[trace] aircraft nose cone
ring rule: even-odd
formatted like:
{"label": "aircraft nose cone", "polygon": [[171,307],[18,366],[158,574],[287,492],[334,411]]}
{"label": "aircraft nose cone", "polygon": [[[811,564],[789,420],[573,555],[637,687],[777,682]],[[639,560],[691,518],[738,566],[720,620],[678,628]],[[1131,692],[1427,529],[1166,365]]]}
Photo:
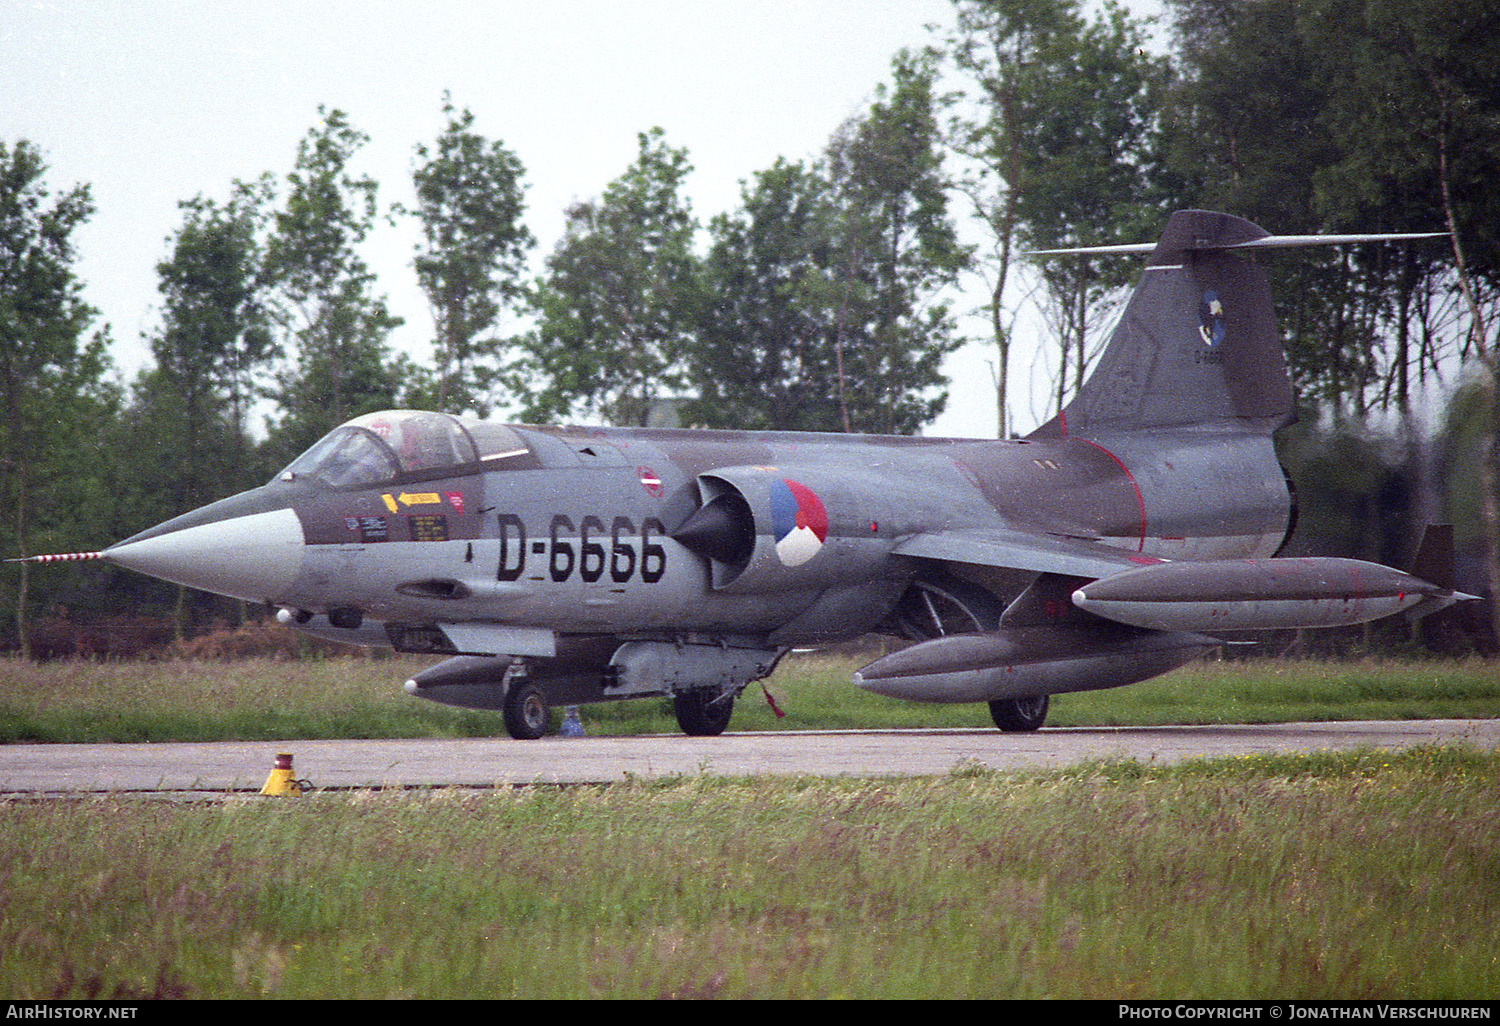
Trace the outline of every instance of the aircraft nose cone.
{"label": "aircraft nose cone", "polygon": [[119,543],[103,551],[102,557],[120,566],[189,587],[255,602],[274,602],[291,589],[301,571],[305,538],[299,519],[291,508],[279,508],[218,519],[170,530],[172,522]]}

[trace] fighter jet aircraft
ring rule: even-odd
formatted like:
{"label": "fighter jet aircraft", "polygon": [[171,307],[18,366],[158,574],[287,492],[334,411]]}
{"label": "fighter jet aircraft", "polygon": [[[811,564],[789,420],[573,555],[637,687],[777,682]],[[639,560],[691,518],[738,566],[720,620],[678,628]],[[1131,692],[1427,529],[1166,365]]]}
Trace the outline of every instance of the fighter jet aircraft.
{"label": "fighter jet aircraft", "polygon": [[361,416],[335,429],[264,486],[177,517],[99,552],[40,558],[96,558],[186,586],[280,607],[281,621],[326,638],[451,656],[405,682],[409,694],[459,706],[500,709],[514,738],[540,737],[551,706],[669,695],[684,733],[711,736],[726,729],[735,698],[790,650],[886,631],[920,642],[858,670],[856,685],[897,699],[987,703],[1000,729],[1030,731],[1043,725],[1051,694],[1120,686],[1158,675],[1214,648],[1220,631],[1353,624],[1401,612],[1426,613],[1468,596],[1392,568],[1341,558],[1274,559],[1293,526],[1294,502],[1271,436],[1295,418],[1269,288],[1251,255],[1255,249],[1377,237],[1277,237],[1233,215],[1188,210],[1172,216],[1157,244],[1110,251],[1150,253],[1140,282],[1091,378],[1058,415],[1024,439],[1006,441],[826,434],[514,426],[434,413],[395,411]]}

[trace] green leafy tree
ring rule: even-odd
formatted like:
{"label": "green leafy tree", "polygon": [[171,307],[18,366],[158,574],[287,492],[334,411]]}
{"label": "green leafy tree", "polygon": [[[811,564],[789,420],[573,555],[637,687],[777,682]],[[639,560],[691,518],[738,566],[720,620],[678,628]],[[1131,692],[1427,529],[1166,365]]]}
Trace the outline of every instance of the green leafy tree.
{"label": "green leafy tree", "polygon": [[[1453,49],[1458,41],[1445,30],[1434,37],[1427,22],[1439,15],[1444,23],[1475,4],[1383,4],[1362,0],[1316,0],[1289,8],[1296,18],[1292,43],[1308,53],[1306,74],[1317,82],[1320,94],[1312,129],[1321,141],[1321,158],[1302,187],[1309,190],[1310,206],[1325,223],[1339,226],[1403,224],[1413,218],[1430,218],[1442,207],[1441,154],[1452,145],[1453,120],[1442,112],[1453,96],[1443,81],[1456,70],[1461,77],[1466,61]],[[1461,149],[1483,153],[1487,140],[1468,124]],[[1339,48],[1336,56],[1321,53],[1328,45]],[[1259,4],[1271,10],[1285,10],[1286,5]],[[1439,47],[1441,52],[1418,53],[1419,48]],[[1488,69],[1479,73],[1493,79]]]}
{"label": "green leafy tree", "polygon": [[833,211],[827,276],[812,298],[825,322],[832,326],[837,396],[844,430],[877,433],[911,433],[940,413],[947,402],[941,361],[961,344],[943,293],[955,284],[968,259],[948,212],[948,189],[934,95],[935,63],[930,57],[901,53],[893,63],[893,84],[881,87],[867,114],[844,125],[830,144],[824,161]]}
{"label": "green leafy tree", "polygon": [[419,281],[432,309],[435,326],[436,372],[425,396],[415,397],[420,404],[447,411],[473,410],[483,415],[489,412],[490,398],[501,376],[500,359],[509,341],[496,334],[498,319],[507,308],[514,309],[524,297],[520,279],[534,239],[524,223],[524,167],[511,150],[472,131],[473,115],[468,109],[458,113],[445,93],[443,110],[449,122],[432,149],[420,144],[416,153],[422,162],[413,175],[423,236],[415,261]]}
{"label": "green leafy tree", "polygon": [[[1217,0],[1172,0],[1180,75],[1170,95],[1168,159],[1176,184],[1177,205],[1229,210],[1281,233],[1311,233],[1336,228],[1319,208],[1318,170],[1338,162],[1339,148],[1324,124],[1330,103],[1329,82],[1322,58],[1299,29],[1298,0],[1256,0],[1230,4]],[[1347,251],[1322,250],[1277,259],[1272,281],[1284,331],[1284,344],[1293,381],[1304,401],[1328,403],[1338,416],[1351,408],[1362,411],[1355,386],[1372,368],[1368,283],[1359,281],[1358,266]]]}
{"label": "green leafy tree", "polygon": [[387,337],[402,321],[389,313],[383,297],[374,296],[375,277],[357,252],[377,217],[377,183],[367,176],[354,177],[348,164],[369,137],[350,126],[342,111],[318,108],[323,121],[302,140],[283,207],[274,214],[264,268],[273,315],[285,339],[296,349],[295,363],[278,373],[271,393],[283,413],[266,444],[276,460],[287,459],[348,418],[396,404],[401,385],[389,359]]}
{"label": "green leafy tree", "polygon": [[691,168],[686,151],[666,145],[660,128],[638,135],[638,156],[624,174],[609,185],[601,198],[573,205],[568,211],[564,237],[547,261],[547,273],[534,289],[532,300],[539,324],[521,341],[522,359],[515,369],[533,384],[525,398],[524,416],[541,421],[580,413],[618,424],[645,424],[656,399],[679,394],[684,384],[684,356],[697,322],[700,299],[698,261],[693,248],[697,225],[681,187]]}
{"label": "green leafy tree", "polygon": [[[959,72],[964,91],[950,134],[968,169],[960,181],[987,232],[986,258],[980,263],[990,287],[990,318],[997,349],[995,372],[1000,434],[1007,434],[1010,331],[1004,301],[1017,246],[1055,248],[1136,240],[1159,227],[1160,144],[1156,120],[1168,65],[1147,52],[1144,26],[1110,2],[1089,22],[1077,0],[956,0],[956,24],[945,51]],[[1047,293],[1046,312],[1058,337],[1060,359],[1057,404],[1083,380],[1088,344],[1114,297],[1133,271],[1128,268],[1072,258],[1039,265]]]}
{"label": "green leafy tree", "polygon": [[1028,187],[1035,162],[1028,159],[1030,97],[1045,89],[1058,61],[1055,54],[1077,30],[1076,5],[1070,0],[955,0],[955,26],[946,44],[945,54],[959,72],[962,85],[948,139],[965,167],[955,182],[971,203],[987,238],[973,268],[984,277],[989,295],[988,312],[996,353],[993,369],[999,438],[1010,435],[1009,389],[1012,334],[1016,314],[1004,301],[1012,276],[1020,228],[1019,198]]}
{"label": "green leafy tree", "polygon": [[1174,17],[1176,56],[1182,72],[1169,99],[1173,129],[1169,136],[1170,156],[1181,195],[1212,208],[1232,211],[1288,232],[1313,230],[1312,205],[1314,172],[1337,155],[1331,140],[1318,124],[1327,103],[1326,82],[1320,78],[1316,54],[1310,53],[1297,29],[1297,0],[1168,0]]}
{"label": "green leafy tree", "polygon": [[[1497,472],[1497,435],[1500,431],[1500,337],[1496,313],[1500,303],[1500,202],[1492,186],[1500,167],[1500,75],[1495,59],[1500,10],[1476,0],[1398,5],[1382,0],[1324,2],[1326,13],[1347,19],[1350,56],[1348,78],[1335,81],[1338,123],[1350,164],[1364,158],[1359,146],[1390,141],[1391,155],[1362,176],[1385,207],[1409,208],[1413,197],[1446,224],[1451,234],[1452,269],[1467,315],[1458,348],[1471,372],[1473,418],[1479,436],[1475,448],[1481,560],[1490,597],[1491,627],[1500,638],[1500,476]],[[1309,33],[1327,28],[1310,19]]]}
{"label": "green leafy tree", "polygon": [[[1457,354],[1471,371],[1477,388],[1469,403],[1473,423],[1492,425],[1484,446],[1493,446],[1495,362],[1500,203],[1490,185],[1500,169],[1500,76],[1494,56],[1500,11],[1481,1],[1392,3],[1387,0],[1256,0],[1228,5],[1217,0],[1173,0],[1185,72],[1177,100],[1178,122],[1195,128],[1178,139],[1200,142],[1178,150],[1178,165],[1202,168],[1194,184],[1202,205],[1239,197],[1244,214],[1282,231],[1420,230],[1447,225],[1452,247],[1378,248],[1296,260],[1289,282],[1279,291],[1293,377],[1302,397],[1362,418],[1369,403],[1392,404],[1409,420],[1413,378],[1435,374],[1444,359]],[[1500,594],[1500,510],[1493,459],[1475,457],[1488,587]],[[1459,297],[1457,314],[1444,299],[1449,293]]]}
{"label": "green leafy tree", "polygon": [[[1045,55],[1048,66],[1032,70],[1035,91],[1020,95],[1018,118],[1027,141],[1022,151],[1021,174],[1026,186],[1016,195],[1016,214],[1023,240],[1034,249],[1135,242],[1159,229],[1164,213],[1156,182],[1158,155],[1156,117],[1167,70],[1165,63],[1146,52],[1144,28],[1115,3],[1106,3],[1093,21],[1072,20],[1070,29],[1057,35]],[[1067,258],[1042,261],[1039,269],[1050,299],[1045,310],[1059,341],[1058,408],[1064,404],[1070,386],[1075,393],[1084,383],[1089,348],[1123,287],[1131,283],[1139,270],[1125,262]]]}
{"label": "green leafy tree", "polygon": [[714,219],[703,275],[705,299],[698,338],[689,350],[691,389],[698,397],[685,407],[690,421],[712,427],[913,433],[939,412],[945,399],[941,360],[957,346],[944,295],[967,259],[947,212],[947,187],[932,95],[933,63],[905,54],[895,60],[892,86],[883,87],[867,113],[841,127],[817,167],[779,161],[742,190],[741,209]]}
{"label": "green leafy tree", "polygon": [[1411,367],[1422,371],[1435,355],[1425,346],[1413,353],[1413,335],[1429,339],[1434,331],[1418,298],[1434,277],[1456,284],[1468,322],[1455,348],[1481,362],[1494,344],[1484,300],[1488,283],[1500,280],[1500,201],[1490,186],[1500,167],[1500,80],[1494,40],[1500,29],[1500,8],[1473,0],[1396,4],[1381,0],[1321,0],[1297,6],[1299,32],[1309,52],[1321,55],[1334,47],[1338,58],[1323,57],[1319,70],[1329,98],[1319,121],[1338,156],[1315,171],[1313,181],[1316,208],[1335,226],[1447,227],[1452,234],[1451,246],[1413,245],[1395,253],[1383,246],[1364,259],[1374,320],[1383,319],[1389,327],[1370,341],[1372,350],[1388,343],[1387,359],[1369,358],[1376,372],[1360,393],[1373,386],[1409,417]]}
{"label": "green leafy tree", "polygon": [[171,256],[156,265],[164,307],[162,328],[150,341],[157,368],[139,382],[140,401],[173,413],[167,422],[172,428],[165,450],[158,451],[173,468],[173,513],[182,512],[245,486],[247,437],[243,418],[253,392],[252,377],[271,357],[272,339],[259,273],[262,260],[261,231],[269,182],[237,183],[230,201],[223,205],[202,196],[183,203],[184,222],[171,241]]}
{"label": "green leafy tree", "polygon": [[837,391],[837,371],[831,326],[814,301],[828,290],[834,210],[827,180],[802,164],[779,160],[742,189],[741,208],[715,218],[710,227],[711,244],[704,261],[704,306],[698,336],[687,357],[693,397],[683,410],[687,421],[713,429],[838,431],[844,426]]}
{"label": "green leafy tree", "polygon": [[[100,496],[92,493],[87,456],[97,440],[97,431],[113,412],[113,397],[103,380],[108,368],[105,333],[84,337],[97,313],[82,300],[82,284],[74,272],[74,233],[94,212],[88,186],[80,184],[53,198],[44,181],[47,168],[39,149],[24,139],[9,147],[0,142],[0,383],[5,407],[0,416],[0,468],[4,469],[6,519],[4,544],[8,555],[29,557],[37,540],[47,547],[97,541],[83,512]],[[23,655],[29,655],[27,629],[30,577],[28,564],[22,563],[15,577],[15,633]]]}

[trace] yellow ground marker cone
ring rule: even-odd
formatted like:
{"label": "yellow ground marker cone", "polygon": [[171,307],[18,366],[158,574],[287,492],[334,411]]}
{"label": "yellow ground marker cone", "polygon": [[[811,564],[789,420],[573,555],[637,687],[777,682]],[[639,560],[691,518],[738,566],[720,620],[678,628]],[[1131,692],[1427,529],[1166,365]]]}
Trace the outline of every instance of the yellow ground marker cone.
{"label": "yellow ground marker cone", "polygon": [[274,767],[260,793],[273,796],[300,795],[302,789],[300,784],[295,778],[293,767],[293,755],[289,753],[278,753]]}

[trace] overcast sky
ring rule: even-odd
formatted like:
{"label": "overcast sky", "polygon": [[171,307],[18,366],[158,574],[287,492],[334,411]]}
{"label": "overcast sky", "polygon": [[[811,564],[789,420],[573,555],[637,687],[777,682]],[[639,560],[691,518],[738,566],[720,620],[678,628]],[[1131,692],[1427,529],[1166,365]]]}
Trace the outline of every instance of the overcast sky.
{"label": "overcast sky", "polygon": [[[141,335],[158,325],[155,264],[168,253],[166,238],[182,223],[177,203],[201,193],[224,200],[234,179],[290,172],[299,140],[318,122],[318,105],[342,109],[372,139],[355,164],[380,182],[382,204],[409,199],[414,145],[432,141],[443,128],[442,93],[475,113],[475,130],[510,147],[527,168],[529,223],[538,239],[534,268],[559,239],[566,205],[598,194],[635,158],[637,133],[660,125],[669,144],[686,148],[695,168],[687,187],[701,221],[738,205],[739,183],[783,156],[794,160],[815,157],[841,122],[865,110],[897,51],[939,38],[923,26],[952,24],[950,0],[524,0],[473,2],[215,2],[187,0],[0,0],[0,137],[9,145],[24,137],[43,148],[53,189],[90,182],[98,212],[78,236],[80,275],[115,340],[115,361],[129,377],[149,360]],[[393,346],[421,356],[432,325],[409,263],[418,228],[411,222],[380,230],[363,252],[404,326],[392,335]],[[993,436],[996,422],[982,350],[956,360],[950,410],[928,433]],[[1024,400],[1012,406],[1021,428],[1033,421]]]}

